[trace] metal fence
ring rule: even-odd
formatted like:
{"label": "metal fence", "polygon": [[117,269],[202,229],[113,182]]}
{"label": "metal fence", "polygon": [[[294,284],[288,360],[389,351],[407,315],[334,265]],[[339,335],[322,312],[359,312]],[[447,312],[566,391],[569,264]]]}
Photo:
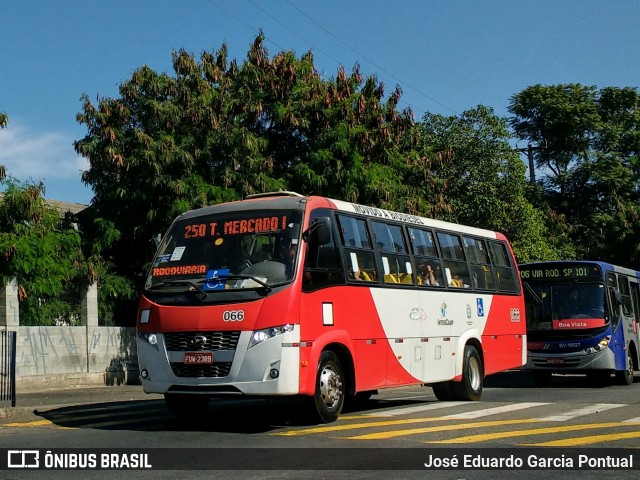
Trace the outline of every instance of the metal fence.
{"label": "metal fence", "polygon": [[17,331],[0,331],[0,402],[11,402],[11,406],[15,408],[16,402],[16,345]]}

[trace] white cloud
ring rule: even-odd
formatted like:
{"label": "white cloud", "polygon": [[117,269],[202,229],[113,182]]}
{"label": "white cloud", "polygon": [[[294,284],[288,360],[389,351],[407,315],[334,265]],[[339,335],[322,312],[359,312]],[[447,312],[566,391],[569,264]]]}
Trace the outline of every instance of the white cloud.
{"label": "white cloud", "polygon": [[23,127],[10,123],[7,128],[0,130],[0,164],[5,166],[7,174],[21,180],[31,180],[38,181],[43,180],[46,184],[48,180],[71,180],[79,182],[82,171],[88,169],[89,165],[87,160],[77,155],[72,147],[74,139],[58,132],[35,132]]}

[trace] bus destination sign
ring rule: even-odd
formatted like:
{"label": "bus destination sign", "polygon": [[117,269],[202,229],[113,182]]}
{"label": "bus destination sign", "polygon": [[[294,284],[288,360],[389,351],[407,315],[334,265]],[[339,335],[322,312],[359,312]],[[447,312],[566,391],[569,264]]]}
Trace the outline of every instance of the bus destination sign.
{"label": "bus destination sign", "polygon": [[578,263],[574,264],[566,263],[561,264],[550,264],[542,266],[538,265],[534,267],[530,267],[526,265],[520,266],[520,275],[523,280],[563,279],[597,278],[601,278],[600,266],[593,264],[584,264]]}

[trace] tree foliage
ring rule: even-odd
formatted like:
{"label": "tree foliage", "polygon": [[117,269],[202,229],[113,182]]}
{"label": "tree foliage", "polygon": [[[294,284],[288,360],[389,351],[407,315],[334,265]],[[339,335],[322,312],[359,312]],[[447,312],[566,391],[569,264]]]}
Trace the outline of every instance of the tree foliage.
{"label": "tree foliage", "polygon": [[536,162],[538,167],[548,167],[550,172],[540,183],[538,197],[541,206],[549,211],[548,222],[552,228],[564,234],[557,241],[573,247],[578,258],[601,259],[631,267],[640,268],[640,248],[637,241],[639,230],[640,171],[638,165],[638,155],[640,151],[640,95],[636,89],[611,87],[600,89],[575,84],[548,86],[532,86],[512,97],[509,109],[514,114],[511,123],[519,137],[546,146],[537,152]]}
{"label": "tree foliage", "polygon": [[120,98],[99,98],[96,106],[86,97],[78,121],[87,127],[87,136],[75,143],[78,152],[89,159],[90,167],[82,179],[94,189],[91,255],[97,255],[116,266],[119,275],[140,281],[151,256],[149,238],[164,230],[176,215],[192,208],[241,198],[248,194],[282,189],[323,195],[419,213],[437,210],[443,201],[428,158],[417,151],[418,140],[411,111],[396,108],[402,92],[397,87],[385,100],[384,87],[374,76],[364,78],[356,64],[350,75],[341,67],[334,78],[325,80],[316,72],[310,52],[298,58],[291,52],[281,52],[270,58],[260,34],[252,45],[242,66],[228,58],[226,45],[214,52],[203,52],[199,60],[183,50],[173,53],[174,78],[143,66],[120,86]]}
{"label": "tree foliage", "polygon": [[447,214],[439,215],[442,219],[504,232],[512,242],[518,261],[523,262],[543,258],[550,259],[557,258],[559,253],[549,246],[546,240],[546,229],[541,212],[535,209],[526,197],[525,166],[509,144],[510,136],[506,119],[497,117],[490,108],[479,106],[458,116],[447,117],[426,113],[420,126],[424,133],[422,137],[426,149],[437,152],[438,157],[437,168],[434,173],[445,187],[450,206]]}
{"label": "tree foliage", "polygon": [[0,255],[4,258],[0,265],[0,273],[4,284],[10,276],[18,281],[21,325],[49,325],[56,321],[71,324],[79,321],[81,299],[89,283],[93,280],[91,271],[84,260],[80,235],[68,220],[61,219],[57,210],[46,205],[42,196],[44,184],[21,184],[8,175],[0,184],[6,189],[0,202]]}

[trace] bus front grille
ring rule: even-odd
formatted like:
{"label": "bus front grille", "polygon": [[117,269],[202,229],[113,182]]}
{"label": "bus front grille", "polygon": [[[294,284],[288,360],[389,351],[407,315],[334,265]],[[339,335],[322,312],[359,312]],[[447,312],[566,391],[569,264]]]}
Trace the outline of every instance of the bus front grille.
{"label": "bus front grille", "polygon": [[197,377],[205,377],[214,378],[225,377],[228,375],[231,368],[231,362],[219,362],[221,363],[207,364],[195,364],[171,363],[172,370],[175,376],[180,377],[188,377],[192,378]]}
{"label": "bus front grille", "polygon": [[209,331],[205,332],[169,332],[164,334],[166,347],[166,351],[205,351],[228,350],[235,350],[240,336],[240,331]]}

